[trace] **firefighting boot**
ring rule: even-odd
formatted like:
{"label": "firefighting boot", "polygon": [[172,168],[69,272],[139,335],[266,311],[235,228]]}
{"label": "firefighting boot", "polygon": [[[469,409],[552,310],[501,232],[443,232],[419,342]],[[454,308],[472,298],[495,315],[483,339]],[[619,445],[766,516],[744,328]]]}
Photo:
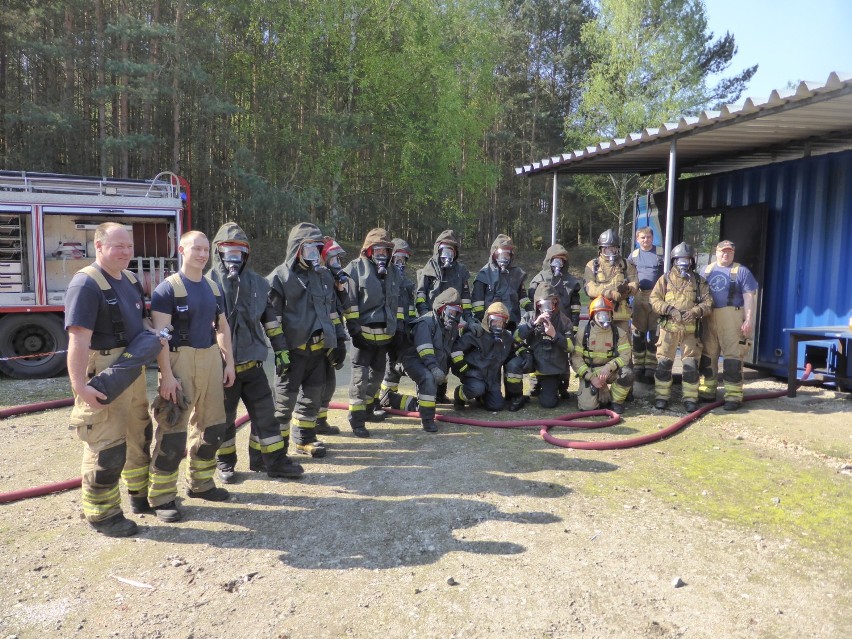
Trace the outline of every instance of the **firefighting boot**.
{"label": "firefighting boot", "polygon": [[336,435],[341,433],[340,428],[334,425],[329,424],[327,417],[322,417],[317,419],[315,430],[316,435]]}
{"label": "firefighting boot", "polygon": [[453,404],[455,409],[462,409],[466,407],[466,399],[464,396],[461,385],[460,385],[455,388],[454,393],[454,399]]}
{"label": "firefighting boot", "polygon": [[285,441],[284,449],[270,453],[264,453],[263,460],[268,477],[273,478],[281,478],[298,479],[302,477],[304,473],[303,467],[299,464],[291,459],[287,454],[288,442]]}
{"label": "firefighting boot", "polygon": [[126,537],[134,535],[138,532],[138,527],[136,523],[126,518],[123,513],[119,513],[104,520],[95,522],[89,522],[89,525],[98,532],[108,537]]}
{"label": "firefighting boot", "polygon": [[131,512],[134,514],[145,514],[153,512],[153,511],[148,501],[147,495],[143,495],[130,493]]}
{"label": "firefighting boot", "polygon": [[365,425],[366,417],[364,410],[353,410],[350,408],[348,415],[348,420],[354,435],[360,438],[370,438],[370,433]]}
{"label": "firefighting boot", "polygon": [[366,417],[367,421],[376,423],[381,422],[386,418],[387,414],[379,405],[378,400],[374,400],[367,404],[366,409]]}
{"label": "firefighting boot", "polygon": [[514,395],[507,398],[506,402],[507,404],[506,408],[511,412],[515,412],[519,410],[523,407],[526,402],[527,398],[523,395]]}
{"label": "firefighting boot", "polygon": [[325,444],[317,439],[315,429],[313,423],[304,422],[300,425],[295,424],[300,420],[294,420],[294,424],[291,432],[291,436],[295,445],[295,452],[317,458],[326,457],[327,451]]}

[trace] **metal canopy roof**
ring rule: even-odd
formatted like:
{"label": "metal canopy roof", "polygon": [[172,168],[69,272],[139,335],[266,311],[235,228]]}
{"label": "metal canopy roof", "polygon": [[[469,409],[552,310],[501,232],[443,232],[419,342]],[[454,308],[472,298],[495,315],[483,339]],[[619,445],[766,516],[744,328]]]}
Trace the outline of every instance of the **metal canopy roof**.
{"label": "metal canopy roof", "polygon": [[543,173],[632,173],[649,174],[667,171],[671,142],[676,141],[678,172],[715,173],[845,150],[852,149],[852,75],[842,75],[832,72],[825,83],[801,82],[795,90],[773,91],[764,103],[748,98],[742,105],[726,105],[719,111],[703,111],[699,117],[683,117],[676,123],[668,123],[658,128],[649,128],[622,139],[603,141],[594,146],[538,161],[515,169],[516,175],[533,175]]}

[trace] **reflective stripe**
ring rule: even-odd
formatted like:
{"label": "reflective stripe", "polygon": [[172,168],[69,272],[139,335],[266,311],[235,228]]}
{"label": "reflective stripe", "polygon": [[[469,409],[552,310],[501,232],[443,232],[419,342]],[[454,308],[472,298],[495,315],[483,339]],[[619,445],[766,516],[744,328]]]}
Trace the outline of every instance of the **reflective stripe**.
{"label": "reflective stripe", "polygon": [[298,418],[294,417],[292,421],[293,426],[305,429],[311,429],[315,428],[315,420],[307,420],[302,418]]}
{"label": "reflective stripe", "polygon": [[242,363],[235,366],[235,373],[238,374],[262,366],[262,362],[254,360]]}

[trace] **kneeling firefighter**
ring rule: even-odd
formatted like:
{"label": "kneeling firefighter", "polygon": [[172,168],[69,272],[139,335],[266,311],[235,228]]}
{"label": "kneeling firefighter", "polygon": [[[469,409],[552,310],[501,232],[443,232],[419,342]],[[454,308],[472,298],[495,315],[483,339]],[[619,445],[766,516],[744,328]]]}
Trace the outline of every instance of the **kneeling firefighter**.
{"label": "kneeling firefighter", "polygon": [[613,322],[613,303],[603,296],[597,296],[589,306],[589,322],[578,330],[574,352],[571,359],[571,364],[580,380],[578,396],[578,405],[581,410],[593,410],[611,405],[613,411],[619,414],[624,412],[624,403],[632,387],[633,381],[633,371],[630,365],[631,357],[631,342],[629,334]]}
{"label": "kneeling firefighter", "polygon": [[288,457],[288,438],[283,436],[276,419],[273,397],[263,366],[268,354],[267,336],[275,352],[287,349],[282,328],[268,297],[270,288],[268,281],[248,266],[250,247],[247,234],[236,223],[228,222],[220,227],[213,240],[212,268],[209,275],[222,289],[224,310],[230,328],[236,375],[234,384],[225,389],[226,429],[217,454],[217,474],[222,483],[233,483],[237,460],[235,419],[239,402],[243,401],[250,419],[249,468],[254,471],[265,471],[268,476],[296,478],[303,474],[303,468]]}

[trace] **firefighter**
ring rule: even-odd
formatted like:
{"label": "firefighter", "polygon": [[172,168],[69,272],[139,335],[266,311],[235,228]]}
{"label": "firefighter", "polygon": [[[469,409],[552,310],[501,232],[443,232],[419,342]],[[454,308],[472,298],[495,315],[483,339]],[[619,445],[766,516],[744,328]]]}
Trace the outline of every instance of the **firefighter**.
{"label": "firefighter", "polygon": [[628,265],[635,267],[637,275],[637,289],[633,296],[632,329],[634,371],[636,380],[645,383],[653,383],[653,373],[656,366],[656,343],[658,336],[659,317],[650,305],[650,295],[652,288],[664,271],[664,252],[662,248],[654,245],[654,232],[650,227],[641,227],[636,232],[636,240],[639,244],[639,248],[634,249],[627,258]]}
{"label": "firefighter", "polygon": [[[582,282],[569,273],[568,269],[569,263],[567,250],[560,244],[554,244],[546,252],[541,271],[534,276],[529,286],[528,297],[534,299],[537,288],[546,283],[552,285],[558,297],[560,312],[569,316],[575,334],[580,320],[581,301],[580,294],[582,287]],[[559,393],[562,398],[568,398],[569,371],[559,385]],[[531,396],[537,396],[540,391],[536,375],[531,374]]]}
{"label": "firefighter", "polygon": [[108,397],[87,383],[88,379],[107,368],[122,356],[127,345],[152,326],[146,315],[144,294],[137,280],[127,268],[134,253],[132,235],[121,224],[105,223],[97,227],[94,233],[95,263],[83,269],[72,278],[65,295],[65,325],[69,335],[67,365],[74,401],[70,422],[77,430],[78,437],[84,442],[82,464],[82,508],[85,519],[94,530],[109,537],[126,537],[137,533],[137,525],[122,513],[119,480],[123,479],[128,489],[133,513],[148,512],[149,452],[153,426],[148,411],[145,376],[137,373],[131,385],[104,404]]}
{"label": "firefighter", "polygon": [[349,422],[355,436],[365,438],[371,436],[366,426],[367,421],[381,421],[384,417],[383,412],[373,412],[377,404],[377,394],[385,372],[388,349],[392,341],[401,342],[402,337],[396,334],[404,330],[404,323],[397,320],[400,298],[401,280],[399,271],[390,264],[393,244],[386,230],[374,227],[366,236],[358,258],[351,261],[346,268],[349,305],[345,315],[347,329],[353,342],[352,361],[352,374],[349,391]]}
{"label": "firefighter", "polygon": [[403,323],[403,331],[396,333],[402,340],[398,343],[392,343],[388,350],[388,359],[383,380],[380,387],[380,399],[377,412],[388,405],[387,394],[391,392],[397,392],[402,372],[402,366],[399,359],[399,354],[409,348],[411,342],[408,338],[409,332],[405,327],[418,316],[414,305],[415,295],[415,284],[408,277],[405,272],[406,265],[412,253],[410,246],[406,241],[400,238],[394,238],[391,262],[400,275],[400,292],[399,305],[397,311],[397,321]]}
{"label": "firefighter", "polygon": [[[474,320],[472,313],[471,296],[469,286],[469,269],[459,260],[460,250],[460,243],[455,232],[448,229],[439,234],[434,244],[433,255],[422,269],[417,271],[417,288],[415,298],[417,312],[421,315],[431,312],[435,298],[445,290],[454,289],[460,298],[463,311],[463,322],[472,326]],[[449,402],[446,383],[438,385],[436,401],[440,404]]]}
{"label": "firefighter", "polygon": [[274,351],[283,351],[286,347],[282,327],[268,298],[269,282],[248,266],[250,247],[247,234],[235,223],[229,222],[220,227],[213,241],[212,267],[209,275],[223,290],[222,304],[230,327],[236,377],[233,385],[225,389],[226,427],[222,443],[217,453],[217,475],[222,483],[234,483],[237,459],[235,419],[239,402],[243,401],[250,419],[250,430],[248,456],[250,470],[265,471],[269,477],[297,478],[303,476],[303,468],[287,456],[289,439],[282,436],[275,414],[273,395],[263,366],[268,354],[267,337]]}
{"label": "firefighter", "polygon": [[437,295],[433,301],[433,311],[413,320],[410,325],[411,338],[404,350],[400,352],[399,364],[402,371],[415,382],[417,395],[413,397],[399,393],[396,389],[383,394],[383,405],[405,411],[419,411],[423,430],[433,433],[438,431],[435,421],[435,393],[439,385],[446,383],[453,342],[458,335],[458,328],[463,312],[457,290],[450,288]]}
{"label": "firefighter", "polygon": [[667,407],[671,393],[673,364],[676,351],[680,347],[682,359],[682,390],[685,409],[689,412],[695,411],[697,407],[699,381],[698,360],[701,354],[701,319],[711,312],[712,300],[707,283],[695,270],[695,249],[690,245],[684,242],[677,245],[671,252],[671,270],[659,278],[652,291],[650,301],[654,311],[662,317],[657,345],[657,367],[655,375],[655,408],[662,411]]}
{"label": "firefighter", "polygon": [[188,496],[219,502],[228,499],[228,491],[215,485],[216,453],[221,444],[226,425],[224,402],[224,388],[234,384],[235,374],[230,328],[224,312],[220,287],[202,273],[209,259],[209,242],[204,234],[198,231],[189,231],[180,238],[179,251],[182,257],[180,272],[170,276],[156,287],[151,297],[151,310],[155,329],[160,330],[170,325],[175,329],[168,350],[164,348],[157,360],[160,368],[159,397],[174,403],[181,403],[185,397],[189,407],[175,419],[158,419],[154,434],[154,451],[152,456],[149,501],[159,519],[169,522],[178,520],[182,517],[176,503],[178,467],[187,449],[189,459],[186,475]]}
{"label": "firefighter", "polygon": [[631,312],[629,297],[635,294],[638,288],[636,267],[630,264],[621,256],[619,237],[613,229],[607,229],[598,238],[599,255],[588,262],[585,268],[584,276],[585,282],[584,287],[586,293],[591,300],[601,295],[613,303],[613,323],[629,335]]}
{"label": "firefighter", "polygon": [[703,349],[698,370],[703,377],[699,392],[699,398],[705,401],[716,401],[719,356],[723,356],[724,410],[737,410],[743,402],[743,360],[748,352],[753,331],[757,305],[758,284],[754,276],[746,266],[734,262],[735,246],[733,242],[726,240],[716,244],[716,261],[705,268],[704,272],[713,300],[713,309],[704,321]]}
{"label": "firefighter", "polygon": [[326,382],[327,368],[329,361],[334,365],[344,361],[346,353],[346,338],[337,308],[337,296],[331,271],[323,267],[321,255],[326,239],[315,224],[299,223],[292,228],[289,234],[285,260],[268,275],[270,287],[269,299],[283,328],[284,348],[276,352],[275,414],[283,437],[290,435],[296,452],[318,458],[326,457],[328,447],[316,436],[316,425]]}
{"label": "firefighter", "polygon": [[472,310],[475,318],[482,320],[487,306],[495,302],[503,302],[509,311],[509,322],[507,327],[511,332],[515,329],[521,318],[521,311],[529,310],[532,304],[524,285],[526,275],[521,267],[513,265],[514,249],[512,238],[504,234],[499,234],[492,243],[489,262],[481,268],[475,279],[472,296]]}
{"label": "firefighter", "polygon": [[560,310],[560,301],[556,290],[550,283],[542,283],[535,291],[534,300],[535,310],[525,314],[515,333],[516,355],[506,364],[506,392],[509,411],[516,411],[526,402],[523,393],[523,373],[534,372],[540,388],[539,401],[542,408],[552,408],[558,404],[560,388],[569,373],[570,365],[569,358],[574,349],[572,321]]}
{"label": "firefighter", "polygon": [[465,328],[455,342],[452,349],[452,369],[462,382],[455,390],[454,401],[455,408],[464,408],[467,401],[475,400],[489,411],[501,411],[505,405],[501,391],[502,373],[503,366],[513,354],[513,336],[508,327],[510,320],[510,311],[503,302],[492,302],[485,311],[481,324],[482,330]]}
{"label": "firefighter", "polygon": [[[325,236],[321,257],[322,262],[332,276],[334,283],[338,316],[342,318],[347,305],[348,296],[346,284],[348,278],[343,269],[343,261],[345,257],[345,251],[331,236]],[[333,351],[328,351],[326,359],[326,375],[322,395],[321,404],[318,414],[315,430],[317,435],[336,435],[340,433],[340,429],[328,422],[328,413],[329,405],[336,390],[336,371],[341,369],[344,365],[345,361],[336,357]]]}
{"label": "firefighter", "polygon": [[571,365],[580,381],[578,396],[578,405],[581,410],[593,410],[609,406],[613,412],[621,415],[624,411],[624,404],[633,385],[633,371],[630,365],[631,356],[630,334],[613,322],[614,306],[610,300],[602,296],[598,296],[589,304],[589,321],[579,329],[576,338],[575,349],[571,357]]}

